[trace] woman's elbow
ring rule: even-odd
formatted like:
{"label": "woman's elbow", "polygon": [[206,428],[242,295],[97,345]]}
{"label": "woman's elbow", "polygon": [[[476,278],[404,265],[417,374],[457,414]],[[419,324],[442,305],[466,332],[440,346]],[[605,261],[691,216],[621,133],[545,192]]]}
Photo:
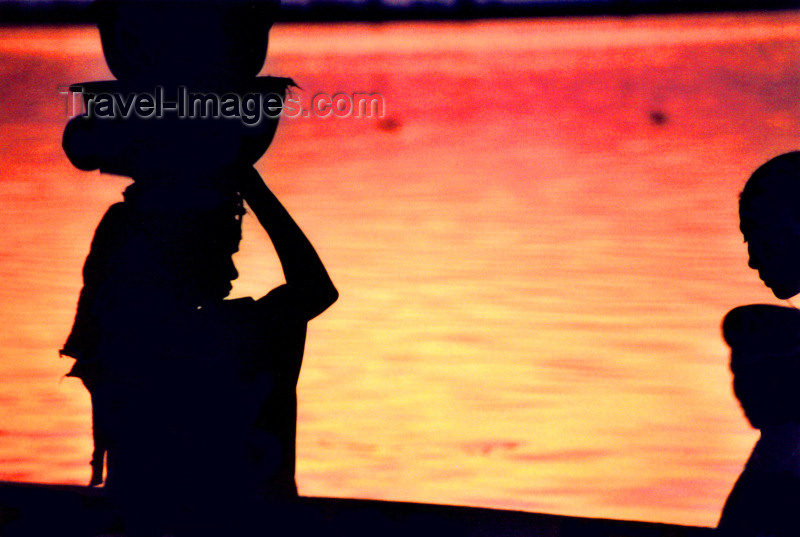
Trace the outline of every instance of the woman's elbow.
{"label": "woman's elbow", "polygon": [[332,283],[327,284],[316,288],[310,298],[304,301],[307,305],[306,313],[305,317],[310,320],[316,317],[325,311],[336,302],[339,296],[338,290],[334,287]]}
{"label": "woman's elbow", "polygon": [[329,282],[321,292],[320,295],[320,299],[319,303],[321,307],[320,313],[326,310],[331,306],[338,300],[339,296],[338,290],[335,287],[332,282]]}

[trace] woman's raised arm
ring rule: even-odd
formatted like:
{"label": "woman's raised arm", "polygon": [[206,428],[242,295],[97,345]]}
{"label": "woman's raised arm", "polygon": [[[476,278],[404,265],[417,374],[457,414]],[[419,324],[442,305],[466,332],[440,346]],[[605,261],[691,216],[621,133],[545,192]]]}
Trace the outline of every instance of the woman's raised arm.
{"label": "woman's raised arm", "polygon": [[250,166],[238,174],[243,197],[271,239],[282,266],[286,282],[287,299],[292,302],[291,307],[308,321],[324,311],[338,299],[338,293],[317,253],[303,232],[280,202],[269,189],[255,169]]}

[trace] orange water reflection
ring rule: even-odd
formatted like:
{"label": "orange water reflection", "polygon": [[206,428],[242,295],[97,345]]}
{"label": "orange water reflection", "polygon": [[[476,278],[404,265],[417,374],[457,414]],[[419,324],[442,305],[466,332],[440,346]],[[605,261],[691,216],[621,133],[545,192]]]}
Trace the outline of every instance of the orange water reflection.
{"label": "orange water reflection", "polygon": [[[307,94],[363,91],[383,93],[390,119],[287,119],[259,169],[317,245],[342,295],[335,307],[312,324],[300,386],[298,477],[301,493],[493,506],[583,515],[712,525],[755,439],[734,401],[718,321],[733,305],[771,299],[748,269],[736,222],[736,196],[748,173],[770,157],[799,146],[800,15],[767,15],[434,24],[285,26],[274,29],[267,72],[295,77]],[[70,365],[56,356],[70,325],[80,283],[80,268],[97,221],[127,181],[77,171],[59,150],[65,109],[57,85],[109,77],[95,29],[3,29],[0,38],[0,335],[0,479],[85,483],[91,444],[88,397],[74,379],[59,381]],[[279,266],[252,219],[246,223],[236,295],[260,294],[280,281]]]}

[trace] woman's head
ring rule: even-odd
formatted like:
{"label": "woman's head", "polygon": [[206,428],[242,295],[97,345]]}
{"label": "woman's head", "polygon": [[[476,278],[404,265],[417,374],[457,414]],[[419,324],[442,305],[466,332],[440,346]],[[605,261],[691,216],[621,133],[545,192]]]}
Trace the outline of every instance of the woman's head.
{"label": "woman's head", "polygon": [[214,209],[173,211],[153,210],[146,211],[134,210],[128,215],[131,219],[125,226],[121,262],[116,264],[122,272],[112,279],[135,294],[146,295],[163,302],[175,302],[186,305],[198,306],[225,298],[231,290],[231,282],[239,276],[231,258],[238,250],[241,234],[241,219],[244,212],[240,197]]}
{"label": "woman's head", "polygon": [[741,230],[748,245],[749,266],[759,271],[759,276],[779,299],[788,299],[800,293],[800,152],[791,152],[776,157],[758,168],[749,179],[740,197],[739,209]]}
{"label": "woman's head", "polygon": [[232,288],[231,282],[239,276],[232,259],[232,255],[238,251],[241,238],[241,221],[243,210],[241,203],[236,207],[226,207],[221,210],[205,212],[198,215],[182,238],[182,242],[173,245],[171,255],[173,263],[172,268],[178,278],[178,284],[188,300],[201,304],[223,299],[227,296]]}

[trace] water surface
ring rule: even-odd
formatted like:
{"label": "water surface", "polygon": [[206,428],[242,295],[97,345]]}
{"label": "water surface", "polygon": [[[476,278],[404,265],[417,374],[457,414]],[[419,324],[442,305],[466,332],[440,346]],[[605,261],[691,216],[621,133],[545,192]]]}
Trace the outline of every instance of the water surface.
{"label": "water surface", "polygon": [[[770,157],[800,147],[800,15],[787,14],[426,24],[284,26],[274,29],[266,72],[296,77],[307,99],[319,92],[380,92],[386,100],[386,119],[304,118],[283,121],[274,145],[257,167],[313,240],[342,295],[337,305],[312,323],[299,387],[298,482],[302,494],[462,504],[581,515],[712,525],[755,440],[732,394],[719,322],[728,309],[746,302],[775,302],[749,269],[736,220],[736,197],[749,173]],[[95,227],[106,207],[118,199],[127,180],[74,170],[59,149],[66,111],[58,85],[109,78],[95,29],[79,28],[0,29],[0,480],[87,483],[92,438],[88,396],[76,379],[61,379],[72,363],[56,355],[72,324],[82,265]],[[274,252],[251,216],[246,223],[235,294],[259,296],[282,280]]]}

